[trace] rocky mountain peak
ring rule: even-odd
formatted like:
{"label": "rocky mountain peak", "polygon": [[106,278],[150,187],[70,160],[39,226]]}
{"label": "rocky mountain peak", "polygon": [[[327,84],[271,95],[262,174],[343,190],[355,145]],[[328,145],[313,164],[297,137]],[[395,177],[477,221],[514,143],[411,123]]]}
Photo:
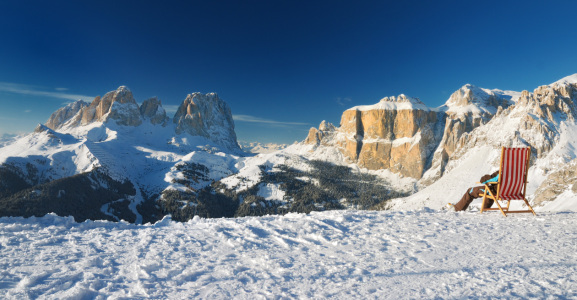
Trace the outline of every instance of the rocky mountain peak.
{"label": "rocky mountain peak", "polygon": [[194,93],[188,95],[178,109],[173,119],[174,124],[176,124],[176,134],[188,133],[190,135],[206,137],[230,149],[239,149],[234,128],[231,110],[227,103],[220,99],[216,93],[210,93],[206,94],[198,93]]}
{"label": "rocky mountain peak", "polygon": [[140,107],[140,112],[143,118],[148,119],[153,124],[159,124],[166,125],[168,118],[160,100],[156,97],[148,99],[144,101]]}
{"label": "rocky mountain peak", "polygon": [[533,96],[535,104],[535,112],[540,116],[545,118],[550,121],[554,121],[556,113],[571,120],[576,120],[577,109],[574,100],[577,99],[577,83],[566,83],[564,84],[560,84],[549,86],[540,86],[534,91]]}
{"label": "rocky mountain peak", "polygon": [[491,90],[477,87],[471,84],[466,84],[452,94],[446,102],[444,107],[447,107],[447,113],[452,114],[470,114],[483,115],[487,114],[491,115],[495,114],[499,106],[506,108],[512,104],[513,104],[513,96],[517,97],[518,92],[495,90]]}
{"label": "rocky mountain peak", "polygon": [[541,86],[537,88],[531,93],[527,91],[523,91],[517,102],[518,109],[514,110],[512,114],[521,114],[528,112],[535,114],[535,115],[548,121],[557,122],[559,118],[564,119],[575,120],[577,117],[577,107],[575,101],[577,98],[577,83],[571,83],[567,82],[563,84],[554,84]]}
{"label": "rocky mountain peak", "polygon": [[46,132],[50,133],[54,133],[54,131],[52,129],[45,125],[41,124],[37,124],[34,131],[36,133]]}
{"label": "rocky mountain peak", "polygon": [[320,123],[319,128],[319,130],[322,131],[334,131],[336,128],[333,124],[324,120]]}
{"label": "rocky mountain peak", "polygon": [[[486,98],[489,96],[484,91],[470,84],[466,84],[458,90],[453,93],[447,101],[446,105],[450,107],[455,106],[465,106],[471,104],[475,102],[481,102],[481,98]],[[475,90],[475,93],[472,91]]]}
{"label": "rocky mountain peak", "polygon": [[139,108],[130,90],[124,86],[120,86],[117,90],[106,93],[102,98],[98,97],[95,98],[88,108],[83,111],[82,120],[82,126],[93,122],[105,122],[109,120],[114,120],[117,124],[127,126],[139,126],[142,122]]}
{"label": "rocky mountain peak", "polygon": [[119,86],[116,91],[112,91],[106,94],[104,98],[106,98],[109,94],[112,99],[112,102],[117,102],[123,104],[129,103],[136,104],[136,102],[131,91],[125,86]]}
{"label": "rocky mountain peak", "polygon": [[45,125],[50,128],[56,130],[62,127],[67,123],[70,123],[70,125],[75,126],[79,124],[82,114],[82,110],[89,105],[82,100],[78,100],[63,107],[59,109],[51,115]]}
{"label": "rocky mountain peak", "polygon": [[320,123],[318,130],[316,128],[312,127],[309,131],[309,133],[307,137],[304,142],[305,143],[307,144],[318,145],[324,140],[330,139],[329,136],[332,136],[337,129],[333,124],[324,120]]}
{"label": "rocky mountain peak", "polygon": [[[168,126],[170,118],[168,117],[160,99],[153,97],[146,100],[139,106],[130,90],[125,86],[120,86],[115,90],[107,93],[102,97],[98,96],[89,104],[79,101],[70,104],[52,114],[46,124],[48,128],[57,129],[64,127],[73,128],[91,124],[95,122],[113,122],[118,125],[136,127],[146,121],[154,125]],[[192,93],[187,96],[178,109],[173,119],[174,131],[177,135],[187,133],[193,136],[201,136],[232,150],[240,150],[237,141],[230,107],[214,93],[203,94],[199,93]]]}

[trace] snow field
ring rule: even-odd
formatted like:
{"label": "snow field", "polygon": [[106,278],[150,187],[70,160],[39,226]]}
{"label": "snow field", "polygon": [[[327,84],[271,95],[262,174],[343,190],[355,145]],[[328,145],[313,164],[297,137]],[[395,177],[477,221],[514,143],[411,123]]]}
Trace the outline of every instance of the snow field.
{"label": "snow field", "polygon": [[445,213],[425,209],[411,212],[339,211],[230,219],[194,219],[186,223],[176,223],[167,218],[155,224],[140,225],[95,221],[76,223],[71,219],[50,215],[40,218],[0,218],[0,299],[123,299],[161,298],[166,299],[282,299],[305,298],[367,299],[446,298],[577,298],[577,213],[549,213],[536,216],[514,215],[506,218],[497,213]]}

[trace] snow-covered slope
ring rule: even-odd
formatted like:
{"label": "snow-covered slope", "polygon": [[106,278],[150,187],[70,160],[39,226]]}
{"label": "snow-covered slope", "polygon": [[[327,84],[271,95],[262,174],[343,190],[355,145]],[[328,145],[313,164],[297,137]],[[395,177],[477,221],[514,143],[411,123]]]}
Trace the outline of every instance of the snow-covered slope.
{"label": "snow-covered slope", "polygon": [[549,85],[551,85],[551,86],[555,85],[559,85],[576,84],[577,82],[577,72],[576,74],[570,75],[563,78]]}
{"label": "snow-covered slope", "polygon": [[[9,164],[18,167],[24,172],[24,176],[29,179],[30,184],[35,184],[49,181],[93,170],[96,165],[93,155],[84,147],[81,139],[69,134],[56,132],[42,125],[38,125],[37,129],[33,132],[0,149],[0,164]],[[34,168],[27,167],[28,164]]]}
{"label": "snow-covered slope", "polygon": [[441,213],[429,210],[411,212],[382,212],[336,211],[318,213],[229,219],[194,219],[184,223],[173,222],[167,218],[153,225],[134,225],[125,223],[93,222],[76,223],[71,219],[49,215],[42,218],[0,218],[0,266],[0,298],[5,299],[145,299],[326,299],[451,299],[474,298],[572,299],[577,297],[577,215],[573,213],[542,214],[537,217],[517,215],[506,219],[499,215],[481,215],[477,213]]}
{"label": "snow-covered slope", "polygon": [[228,149],[223,150],[219,145],[205,138],[186,134],[174,136],[172,128],[143,123],[135,128],[113,124],[93,123],[86,126],[69,128],[60,132],[55,132],[47,128],[42,131],[35,132],[3,148],[0,152],[0,163],[5,163],[19,168],[32,185],[48,182],[101,168],[114,179],[121,181],[130,180],[138,191],[130,206],[132,212],[137,215],[137,222],[142,220],[136,208],[147,196],[158,194],[167,188],[187,190],[188,188],[172,180],[181,176],[181,172],[174,167],[191,162],[203,164],[210,170],[205,176],[209,182],[199,182],[197,188],[207,185],[214,180],[218,180],[235,172],[234,165],[239,156]]}

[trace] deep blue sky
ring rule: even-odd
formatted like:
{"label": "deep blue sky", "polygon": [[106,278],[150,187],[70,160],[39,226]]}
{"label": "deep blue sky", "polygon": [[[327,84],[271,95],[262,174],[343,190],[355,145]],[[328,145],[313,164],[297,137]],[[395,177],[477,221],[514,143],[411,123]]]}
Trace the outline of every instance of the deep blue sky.
{"label": "deep blue sky", "polygon": [[356,105],[374,104],[384,97],[402,93],[419,98],[431,107],[442,105],[453,91],[468,83],[483,87],[516,90],[531,90],[577,72],[577,1],[205,1],[8,1],[0,1],[0,134],[31,131],[37,123],[44,123],[52,112],[71,100],[80,97],[101,95],[122,85],[129,86],[138,102],[157,95],[168,108],[179,105],[190,92],[215,92],[232,107],[239,140],[288,143],[305,138],[309,128],[325,120],[338,124],[343,110]]}

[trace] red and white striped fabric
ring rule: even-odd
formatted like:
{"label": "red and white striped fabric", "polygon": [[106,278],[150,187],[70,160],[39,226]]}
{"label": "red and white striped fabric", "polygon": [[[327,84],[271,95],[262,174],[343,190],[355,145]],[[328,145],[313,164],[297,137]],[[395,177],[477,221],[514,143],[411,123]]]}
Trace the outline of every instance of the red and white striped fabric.
{"label": "red and white striped fabric", "polygon": [[505,148],[503,152],[502,172],[501,176],[502,176],[500,191],[500,198],[504,200],[524,200],[524,189],[527,166],[527,160],[529,153],[529,148]]}

